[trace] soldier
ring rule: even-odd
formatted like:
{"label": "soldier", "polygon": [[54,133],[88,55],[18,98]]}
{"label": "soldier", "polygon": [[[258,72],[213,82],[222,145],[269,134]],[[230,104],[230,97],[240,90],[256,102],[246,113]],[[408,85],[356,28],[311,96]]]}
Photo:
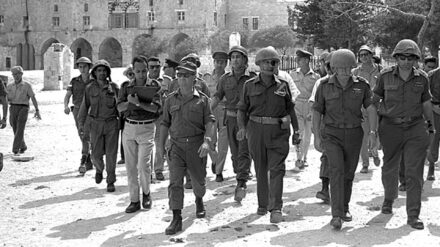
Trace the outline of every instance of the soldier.
{"label": "soldier", "polygon": [[[0,124],[0,129],[4,129],[6,127],[7,113],[7,105],[8,107],[7,94],[5,84],[6,83],[3,83],[1,76],[0,79],[0,104],[2,104],[3,113],[3,117],[0,116],[1,119]],[[3,153],[0,153],[0,171],[2,170],[3,166]]]}
{"label": "soldier", "polygon": [[299,137],[298,130],[298,125],[291,93],[287,82],[278,78],[275,73],[280,61],[278,53],[273,47],[267,47],[257,51],[255,62],[260,68],[260,75],[245,82],[242,95],[237,107],[238,109],[238,115],[237,120],[239,128],[237,135],[237,140],[244,141],[247,134],[252,159],[254,160],[257,180],[257,188],[258,204],[257,215],[264,215],[269,211],[271,212],[270,219],[270,223],[278,223],[282,221],[282,208],[283,178],[285,174],[285,161],[289,152],[289,147],[290,125],[291,124],[295,133],[292,139],[293,145],[298,144]]}
{"label": "soldier", "polygon": [[[373,62],[372,55],[373,57],[373,51],[366,45],[362,45],[359,50],[358,55],[361,64],[352,71],[353,75],[361,77],[367,80],[372,90],[375,87],[377,79],[380,73],[379,66]],[[368,173],[369,161],[369,151],[370,151],[373,157],[374,164],[379,167],[380,163],[380,159],[378,155],[378,149],[377,144],[380,143],[376,139],[376,146],[369,150],[369,136],[368,132],[370,128],[368,118],[368,114],[365,108],[362,111],[364,120],[362,123],[362,127],[364,132],[363,141],[361,149],[362,169],[359,171],[362,173]]]}
{"label": "soldier", "polygon": [[[78,115],[80,107],[84,97],[85,89],[88,84],[90,80],[90,71],[92,64],[90,59],[86,57],[81,57],[76,61],[76,65],[80,73],[79,77],[74,77],[71,81],[67,88],[66,94],[64,100],[64,113],[68,115],[71,111],[79,134]],[[80,136],[81,142],[82,144],[81,155],[82,153],[80,165],[78,171],[83,176],[87,170],[93,169],[93,165],[90,158],[90,150],[89,121],[86,120],[84,131],[84,135]],[[72,99],[73,106],[69,107],[70,96]]]}
{"label": "soldier", "polygon": [[[436,130],[440,130],[440,67],[429,72],[429,79],[430,91],[432,95],[432,105],[433,111],[434,129]],[[435,163],[438,159],[439,153],[440,131],[435,133],[433,138],[431,141],[428,156],[429,167],[427,176],[427,180],[431,181],[435,181],[434,169],[435,171]]]}
{"label": "soldier", "polygon": [[[132,64],[135,78],[122,86],[118,98],[118,109],[124,117],[126,123],[124,129],[122,138],[125,149],[125,161],[127,172],[128,185],[131,203],[125,210],[126,213],[133,213],[141,209],[139,194],[140,189],[138,179],[139,176],[142,189],[142,207],[146,209],[150,209],[152,204],[150,193],[152,152],[154,145],[155,127],[154,123],[158,117],[161,104],[159,92],[160,86],[157,81],[147,79],[148,68],[147,61],[143,56],[134,57]],[[140,100],[137,94],[141,87],[152,87],[157,88],[157,92],[152,99],[146,99]]]}
{"label": "soldier", "polygon": [[237,107],[243,88],[245,82],[250,79],[256,76],[256,74],[248,71],[248,54],[246,49],[241,46],[232,46],[228,54],[228,57],[230,61],[232,71],[224,74],[219,80],[216,93],[213,97],[211,106],[213,110],[215,110],[219,102],[226,98],[226,122],[229,146],[231,151],[231,156],[233,165],[234,173],[236,173],[237,187],[236,185],[234,200],[240,202],[245,197],[247,187],[246,183],[249,178],[250,180],[250,169],[251,161],[249,152],[247,139],[239,140],[237,138],[238,127],[237,122]]}
{"label": "soldier", "polygon": [[310,144],[312,124],[311,119],[312,114],[311,107],[309,100],[314,85],[320,76],[311,69],[309,65],[311,60],[312,54],[306,51],[299,49],[296,53],[296,61],[298,65],[297,69],[291,73],[291,76],[300,93],[295,100],[295,109],[298,120],[300,137],[303,141],[296,146],[297,159],[293,171],[298,172],[306,166],[307,166],[307,155]]}
{"label": "soldier", "polygon": [[428,73],[436,68],[437,68],[437,58],[435,57],[429,56],[424,59],[424,63],[423,70],[427,73]]}
{"label": "soldier", "polygon": [[11,72],[15,82],[7,84],[7,96],[10,106],[9,110],[10,114],[10,124],[13,130],[14,134],[14,139],[13,143],[12,152],[16,155],[23,154],[27,149],[24,139],[24,132],[26,124],[28,118],[29,108],[29,99],[31,99],[35,109],[34,117],[40,121],[41,117],[38,107],[38,103],[35,97],[32,87],[30,83],[22,79],[23,73],[23,68],[20,66],[15,66],[11,68]]}
{"label": "soldier", "polygon": [[165,230],[165,234],[170,235],[174,234],[182,230],[182,220],[181,211],[183,207],[184,196],[183,181],[186,172],[189,173],[192,179],[193,191],[196,198],[196,218],[204,218],[206,213],[203,203],[203,197],[206,191],[206,166],[204,161],[211,145],[213,130],[215,119],[210,109],[209,98],[204,94],[195,89],[197,66],[190,62],[185,62],[177,67],[178,71],[177,76],[178,77],[179,89],[168,96],[163,109],[163,119],[161,124],[160,149],[160,154],[163,154],[165,141],[168,135],[168,130],[170,134],[171,146],[169,154],[170,183],[168,189],[169,195],[169,204],[170,208],[173,212],[173,219],[169,227]]}
{"label": "soldier", "polygon": [[[224,167],[228,150],[228,140],[227,131],[226,127],[224,123],[225,113],[225,100],[219,102],[218,107],[214,110],[214,115],[216,119],[216,122],[215,126],[216,132],[213,136],[213,146],[214,152],[212,149],[209,153],[212,161],[211,168],[213,173],[216,174],[215,182],[222,182],[224,179],[222,174]],[[225,72],[226,67],[228,62],[228,55],[226,52],[218,51],[213,53],[212,57],[214,62],[214,69],[212,73],[211,78],[207,83],[208,86],[212,95],[214,95],[220,78]],[[215,144],[217,144],[218,152],[215,152]]]}
{"label": "soldier", "polygon": [[[114,184],[116,180],[115,170],[118,146],[118,137],[119,133],[118,124],[118,113],[116,103],[117,103],[118,85],[111,81],[111,69],[109,63],[105,60],[97,60],[92,68],[91,73],[92,79],[86,89],[82,104],[81,105],[78,120],[79,118],[80,133],[84,135],[84,126],[86,118],[90,118],[90,136],[92,147],[91,158],[96,169],[95,182],[99,185],[103,178],[104,165],[107,173],[106,183],[107,182],[107,192],[114,192],[115,188]],[[103,159],[104,154],[106,160],[105,165]]]}
{"label": "soldier", "polygon": [[179,64],[179,63],[171,59],[167,58],[163,66],[163,75],[162,92],[166,95],[167,95],[172,92],[169,91],[169,89],[171,84],[174,79],[176,79],[176,69]]}
{"label": "soldier", "polygon": [[[418,45],[413,40],[405,39],[398,42],[392,54],[398,65],[383,69],[374,90],[373,102],[381,101],[379,113],[381,119],[379,123],[379,136],[382,143],[384,152],[382,172],[382,181],[385,193],[382,209],[382,214],[391,214],[393,202],[398,197],[398,179],[399,165],[403,153],[407,194],[406,207],[408,219],[407,224],[416,229],[424,229],[424,224],[419,218],[421,203],[421,196],[423,184],[423,169],[429,143],[425,120],[430,134],[434,134],[434,127],[432,123],[432,109],[428,78],[423,72],[414,67],[421,55]],[[374,125],[372,125],[372,136],[375,132]]]}
{"label": "soldier", "polygon": [[[346,49],[341,49],[334,52],[331,57],[330,63],[331,69],[334,74],[329,76],[327,80],[322,81],[316,92],[315,102],[313,106],[314,111],[313,120],[315,139],[315,146],[320,147],[321,143],[328,160],[330,175],[330,190],[332,219],[329,224],[336,230],[340,230],[342,226],[342,221],[351,221],[352,217],[349,210],[349,203],[351,198],[353,181],[359,157],[362,141],[363,131],[361,126],[362,118],[361,107],[367,108],[372,121],[376,120],[375,116],[372,112],[371,101],[371,89],[366,80],[352,75],[351,70],[357,65],[354,53]],[[322,129],[321,125],[321,121],[324,126]]]}
{"label": "soldier", "polygon": [[[328,158],[323,149],[322,146],[318,146],[314,145],[316,150],[322,153],[320,160],[321,161],[319,178],[320,177],[322,185],[321,191],[318,191],[315,196],[316,198],[321,199],[324,203],[328,204],[330,203],[329,184],[330,183],[329,176]],[[317,80],[313,88],[309,101],[313,104],[315,100],[316,91],[321,82],[326,81],[332,73],[330,66],[330,61],[332,53],[326,53],[321,54],[320,59],[320,71],[324,70],[323,77]],[[314,136],[319,135],[319,133],[314,133]],[[321,123],[321,129],[325,126]],[[313,122],[317,120],[312,119],[312,124],[314,124]]]}

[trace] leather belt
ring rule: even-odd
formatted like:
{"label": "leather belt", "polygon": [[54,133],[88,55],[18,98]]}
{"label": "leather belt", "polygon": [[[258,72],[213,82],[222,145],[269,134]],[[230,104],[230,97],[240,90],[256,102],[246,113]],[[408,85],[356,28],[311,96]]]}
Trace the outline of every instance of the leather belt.
{"label": "leather belt", "polygon": [[237,112],[235,111],[230,110],[226,110],[226,115],[232,117],[237,117]]}
{"label": "leather belt", "polygon": [[309,102],[309,99],[303,98],[296,98],[295,101],[304,102]]}
{"label": "leather belt", "polygon": [[290,119],[290,116],[286,116],[282,118],[268,117],[263,117],[255,116],[251,115],[250,117],[249,115],[249,119],[254,122],[262,124],[281,124],[283,118]]}
{"label": "leather belt", "polygon": [[418,116],[414,117],[403,117],[395,118],[383,117],[384,120],[389,123],[394,124],[402,124],[409,123],[413,122],[417,120],[423,119],[423,117],[421,116]]}
{"label": "leather belt", "polygon": [[125,123],[126,122],[130,124],[139,125],[150,124],[155,122],[155,119],[144,120],[140,121],[136,120],[125,119]]}
{"label": "leather belt", "polygon": [[190,143],[194,142],[203,141],[204,137],[204,135],[196,135],[198,136],[181,137],[171,137],[171,140],[174,141],[182,143]]}
{"label": "leather belt", "polygon": [[332,123],[325,123],[325,125],[330,126],[335,128],[348,129],[356,128],[362,126],[359,124],[348,124],[340,123],[342,124]]}

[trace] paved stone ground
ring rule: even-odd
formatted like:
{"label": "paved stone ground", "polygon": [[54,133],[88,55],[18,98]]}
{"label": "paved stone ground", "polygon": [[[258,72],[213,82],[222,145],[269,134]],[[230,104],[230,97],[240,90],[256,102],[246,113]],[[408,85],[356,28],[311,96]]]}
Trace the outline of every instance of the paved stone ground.
{"label": "paved stone ground", "polygon": [[[425,223],[425,229],[420,231],[414,230],[406,225],[405,194],[401,192],[396,202],[393,215],[384,215],[379,212],[383,197],[380,168],[373,167],[368,175],[357,173],[350,208],[355,220],[344,224],[341,232],[336,232],[328,225],[331,217],[330,207],[314,197],[320,188],[319,171],[319,153],[312,149],[309,155],[309,167],[299,174],[292,173],[295,157],[293,149],[288,158],[287,171],[284,182],[284,222],[277,225],[269,224],[269,215],[257,216],[256,180],[250,181],[248,194],[241,204],[234,203],[233,196],[235,183],[230,160],[226,163],[225,182],[215,183],[213,174],[208,170],[208,188],[205,200],[208,216],[204,219],[195,218],[194,195],[186,189],[183,231],[175,236],[165,236],[164,231],[173,216],[168,207],[167,188],[168,182],[155,182],[152,186],[153,209],[125,215],[124,211],[129,202],[125,166],[117,165],[116,193],[106,193],[105,183],[98,185],[94,183],[94,170],[81,177],[77,176],[80,153],[80,144],[71,115],[64,115],[62,102],[65,92],[38,92],[37,97],[40,103],[42,121],[33,120],[33,106],[26,130],[26,138],[30,153],[35,155],[35,160],[28,162],[14,162],[9,158],[5,158],[5,166],[0,175],[0,246],[203,246],[440,246],[440,184],[438,180],[425,183],[421,217]],[[0,151],[7,154],[11,152],[12,130],[9,126],[0,132]]]}

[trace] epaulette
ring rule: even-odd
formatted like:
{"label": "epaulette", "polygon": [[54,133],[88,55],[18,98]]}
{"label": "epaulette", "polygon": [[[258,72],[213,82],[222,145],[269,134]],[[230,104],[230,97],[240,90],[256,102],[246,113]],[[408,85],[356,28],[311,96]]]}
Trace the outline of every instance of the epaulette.
{"label": "epaulette", "polygon": [[322,79],[320,85],[324,84],[329,82],[330,77],[329,76],[327,77]]}
{"label": "epaulette", "polygon": [[389,67],[383,68],[380,72],[381,75],[387,73],[392,72],[394,70],[395,66],[391,66]]}
{"label": "epaulette", "polygon": [[198,90],[199,95],[203,96],[209,99],[209,96],[208,96],[200,90],[196,88],[197,92]]}
{"label": "epaulette", "polygon": [[428,78],[428,74],[424,71],[420,69],[414,69],[414,75],[417,76],[422,76],[426,78]]}
{"label": "epaulette", "polygon": [[353,76],[353,81],[356,82],[363,82],[368,84],[368,80],[367,80],[364,78],[360,76]]}
{"label": "epaulette", "polygon": [[430,77],[434,75],[434,74],[439,72],[440,71],[440,67],[438,68],[437,68],[428,72],[428,77]]}
{"label": "epaulette", "polygon": [[253,77],[248,79],[243,83],[245,84],[249,83],[255,80],[255,77]]}

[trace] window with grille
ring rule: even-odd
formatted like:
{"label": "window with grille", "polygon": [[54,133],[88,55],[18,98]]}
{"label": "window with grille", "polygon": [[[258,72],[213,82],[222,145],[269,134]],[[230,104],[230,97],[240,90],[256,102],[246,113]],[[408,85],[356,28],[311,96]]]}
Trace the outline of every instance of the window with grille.
{"label": "window with grille", "polygon": [[177,11],[178,22],[179,21],[185,21],[185,12],[183,11]]}
{"label": "window with grille", "polygon": [[123,26],[123,14],[121,13],[114,13],[110,14],[110,27],[113,28],[122,28]]}
{"label": "window with grille", "polygon": [[90,16],[83,16],[83,25],[86,26],[90,25]]}
{"label": "window with grille", "polygon": [[249,28],[249,21],[247,17],[245,17],[241,20],[243,21],[243,25],[242,26],[244,30],[248,30]]}
{"label": "window with grille", "polygon": [[138,27],[138,13],[126,13],[125,20],[126,18],[125,27],[128,28],[134,28]]}
{"label": "window with grille", "polygon": [[57,27],[61,26],[60,25],[60,18],[58,17],[52,17],[52,26]]}
{"label": "window with grille", "polygon": [[253,19],[252,17],[252,30],[258,30],[259,24],[259,19],[258,17],[254,17]]}
{"label": "window with grille", "polygon": [[148,14],[148,21],[153,22],[155,21],[155,15],[154,11],[149,11]]}

